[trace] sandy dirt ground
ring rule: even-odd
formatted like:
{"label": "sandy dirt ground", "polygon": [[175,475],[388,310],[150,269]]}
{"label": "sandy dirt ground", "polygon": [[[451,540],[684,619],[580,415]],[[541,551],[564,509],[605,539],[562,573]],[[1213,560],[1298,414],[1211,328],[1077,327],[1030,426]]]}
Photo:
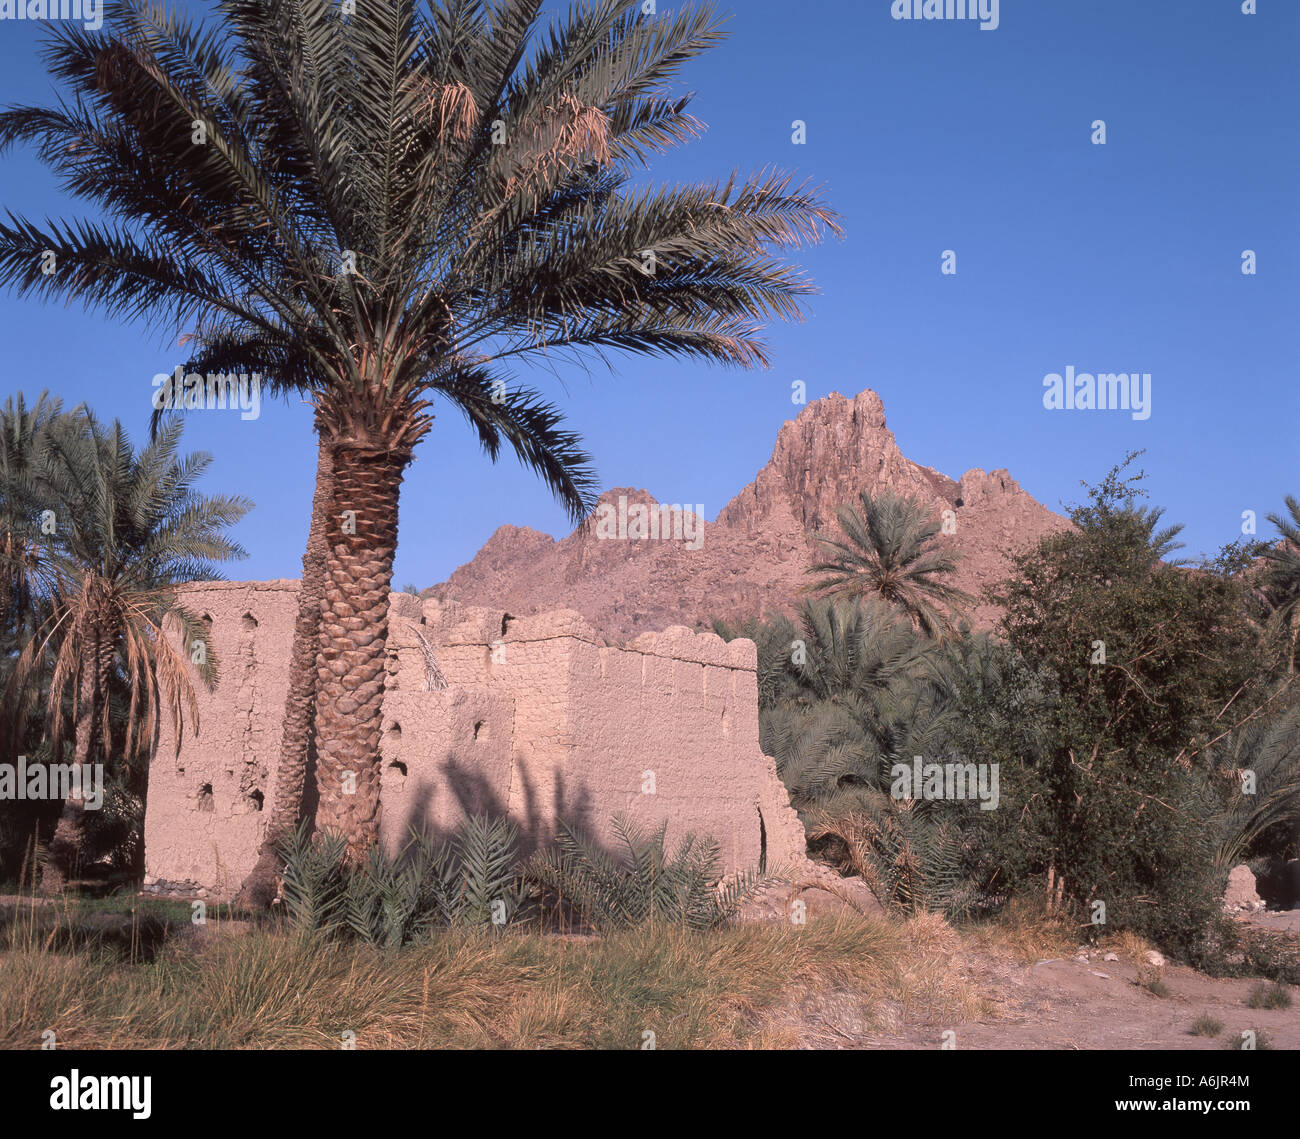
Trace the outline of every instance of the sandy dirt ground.
{"label": "sandy dirt ground", "polygon": [[[1148,978],[1154,973],[1143,960],[1105,961],[1103,950],[1090,950],[1087,963],[1070,956],[1023,964],[985,953],[959,952],[951,965],[989,1004],[988,1014],[966,1021],[943,1023],[910,1014],[903,1007],[866,1010],[845,993],[802,1010],[810,1029],[805,1046],[859,1049],[939,1049],[947,1038],[958,1049],[1066,1050],[1097,1049],[1219,1050],[1240,1039],[1242,1030],[1263,1031],[1273,1049],[1300,1049],[1300,986],[1289,986],[1293,1004],[1285,1009],[1248,1008],[1247,999],[1260,980],[1215,978],[1169,962],[1157,971],[1170,993],[1159,997],[1139,983],[1139,973]],[[1260,928],[1286,934],[1300,950],[1300,910],[1256,915],[1248,920]],[[1191,1035],[1191,1025],[1204,1014],[1222,1023],[1222,1030],[1215,1036]]]}
{"label": "sandy dirt ground", "polygon": [[[1294,1002],[1290,1009],[1251,1009],[1245,1002],[1257,981],[1209,978],[1188,968],[1166,965],[1161,975],[1171,995],[1159,998],[1137,984],[1137,965],[1101,961],[1100,956],[1086,965],[1074,960],[1051,960],[1011,972],[1000,980],[990,979],[990,998],[998,1007],[1000,1018],[952,1025],[957,1048],[1034,1050],[1047,1049],[1222,1049],[1243,1030],[1265,1031],[1274,1049],[1300,1049],[1300,991],[1292,987]],[[891,1036],[863,1040],[860,1047],[909,1048],[939,1048],[944,1029],[926,1024]],[[1223,1023],[1223,1030],[1215,1037],[1193,1036],[1188,1029],[1204,1013]]]}
{"label": "sandy dirt ground", "polygon": [[[1290,986],[1291,1008],[1255,1009],[1246,1004],[1259,979],[1214,978],[1171,962],[1155,971],[1134,954],[1106,962],[1104,949],[1089,950],[1087,962],[1073,956],[1020,964],[1006,955],[961,945],[943,966],[946,975],[967,983],[986,1008],[978,1017],[946,1023],[895,1002],[866,1001],[862,994],[844,991],[811,995],[791,994],[784,1018],[803,1049],[938,1049],[947,1041],[959,1049],[1060,1050],[1223,1050],[1246,1029],[1265,1034],[1272,1049],[1300,1050],[1300,986]],[[1246,920],[1261,929],[1283,934],[1300,952],[1300,910],[1257,914]],[[1203,1015],[1221,1022],[1223,1028],[1214,1036],[1192,1035],[1190,1028]],[[1158,997],[1139,982],[1156,974],[1170,990]],[[226,933],[244,932],[248,922],[230,922]],[[120,915],[96,915],[100,922],[121,921]],[[0,905],[20,900],[0,897]]]}

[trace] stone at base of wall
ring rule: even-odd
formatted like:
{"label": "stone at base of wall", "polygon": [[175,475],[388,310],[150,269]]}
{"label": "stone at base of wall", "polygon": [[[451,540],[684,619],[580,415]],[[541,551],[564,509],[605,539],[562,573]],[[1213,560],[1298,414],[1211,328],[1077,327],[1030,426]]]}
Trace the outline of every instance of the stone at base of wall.
{"label": "stone at base of wall", "polygon": [[179,882],[153,878],[146,876],[139,896],[150,897],[184,899],[207,899],[209,891],[200,883],[190,880]]}
{"label": "stone at base of wall", "polygon": [[779,878],[742,907],[738,915],[739,920],[750,922],[774,922],[784,920],[800,924],[804,921],[851,912],[866,916],[881,916],[885,911],[862,877],[842,877],[829,867],[804,857],[777,870]]}

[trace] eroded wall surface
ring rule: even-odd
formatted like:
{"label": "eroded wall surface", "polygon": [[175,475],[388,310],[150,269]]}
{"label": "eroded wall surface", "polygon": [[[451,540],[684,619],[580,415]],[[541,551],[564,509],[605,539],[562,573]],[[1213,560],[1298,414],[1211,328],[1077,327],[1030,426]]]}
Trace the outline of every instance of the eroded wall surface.
{"label": "eroded wall surface", "polygon": [[[606,644],[580,615],[568,610],[515,619],[498,611],[393,594],[381,753],[383,763],[381,841],[391,850],[403,844],[412,828],[447,836],[469,813],[508,813],[519,825],[525,850],[549,840],[562,819],[608,842],[612,814],[622,810],[648,828],[667,822],[670,847],[689,831],[716,838],[728,870],[793,862],[803,856],[804,832],[773,766],[759,749],[755,649],[750,641],[730,642],[680,627],[643,635],[625,647]],[[297,598],[295,580],[249,583],[206,583],[183,587],[182,604],[207,621],[221,676],[214,691],[200,691],[198,732],[187,721],[179,742],[166,724],[150,774],[145,833],[146,876],[152,880],[204,888],[214,898],[229,897],[250,868],[271,810]],[[429,645],[447,686],[432,688],[424,642]]]}

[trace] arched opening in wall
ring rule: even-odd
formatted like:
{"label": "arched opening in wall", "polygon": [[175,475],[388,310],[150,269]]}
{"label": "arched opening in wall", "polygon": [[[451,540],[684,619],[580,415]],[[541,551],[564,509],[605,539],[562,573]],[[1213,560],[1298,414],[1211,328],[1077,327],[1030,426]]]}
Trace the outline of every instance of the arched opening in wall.
{"label": "arched opening in wall", "polygon": [[504,613],[502,618],[501,627],[501,636],[505,637],[507,633],[509,625],[514,619],[514,616],[508,613]]}
{"label": "arched opening in wall", "polygon": [[760,829],[760,854],[758,871],[760,875],[766,873],[767,865],[767,839],[765,823],[761,809],[757,807]]}
{"label": "arched opening in wall", "polygon": [[397,771],[402,777],[406,777],[408,773],[408,769],[406,764],[397,760],[393,760],[388,765],[389,769]]}
{"label": "arched opening in wall", "polygon": [[258,628],[259,622],[250,612],[246,612],[241,619],[242,627],[247,631],[251,631]]}
{"label": "arched opening in wall", "polygon": [[724,708],[721,717],[721,732],[724,737],[728,737],[730,733],[730,717],[728,708]]}
{"label": "arched opening in wall", "polygon": [[486,721],[482,720],[476,720],[473,726],[473,738],[476,740],[486,740],[488,737]]}
{"label": "arched opening in wall", "polygon": [[197,810],[201,812],[213,812],[215,809],[213,790],[211,783],[205,783],[200,787],[197,798]]}
{"label": "arched opening in wall", "polygon": [[263,810],[265,798],[261,790],[254,788],[248,794],[246,798],[251,809],[259,812]]}
{"label": "arched opening in wall", "polygon": [[402,738],[402,729],[400,723],[394,721],[388,728],[386,733],[390,741],[395,745],[400,745]]}

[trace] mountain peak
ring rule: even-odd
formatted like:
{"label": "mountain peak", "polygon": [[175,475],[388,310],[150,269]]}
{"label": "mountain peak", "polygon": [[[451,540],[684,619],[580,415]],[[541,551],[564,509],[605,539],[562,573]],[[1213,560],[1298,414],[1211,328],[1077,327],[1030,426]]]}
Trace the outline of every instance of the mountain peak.
{"label": "mountain peak", "polygon": [[[953,584],[977,595],[1006,576],[1010,555],[1069,523],[1030,497],[1005,469],[970,469],[959,481],[906,459],[888,427],[882,398],[869,388],[849,398],[837,392],[810,403],[779,428],[770,460],[694,543],[661,539],[601,541],[589,520],[559,543],[526,528],[501,527],[477,557],[434,589],[435,596],[527,614],[564,607],[576,609],[608,635],[626,637],[679,624],[707,628],[712,617],[734,620],[797,608],[808,568],[816,559],[816,533],[835,530],[837,507],[856,500],[862,491],[912,496],[956,526],[940,540],[961,556]],[[605,491],[597,504],[651,503],[657,500],[646,490],[622,487]],[[983,605],[973,613],[975,625],[991,625],[997,613]],[[512,557],[511,534],[518,536]]]}

